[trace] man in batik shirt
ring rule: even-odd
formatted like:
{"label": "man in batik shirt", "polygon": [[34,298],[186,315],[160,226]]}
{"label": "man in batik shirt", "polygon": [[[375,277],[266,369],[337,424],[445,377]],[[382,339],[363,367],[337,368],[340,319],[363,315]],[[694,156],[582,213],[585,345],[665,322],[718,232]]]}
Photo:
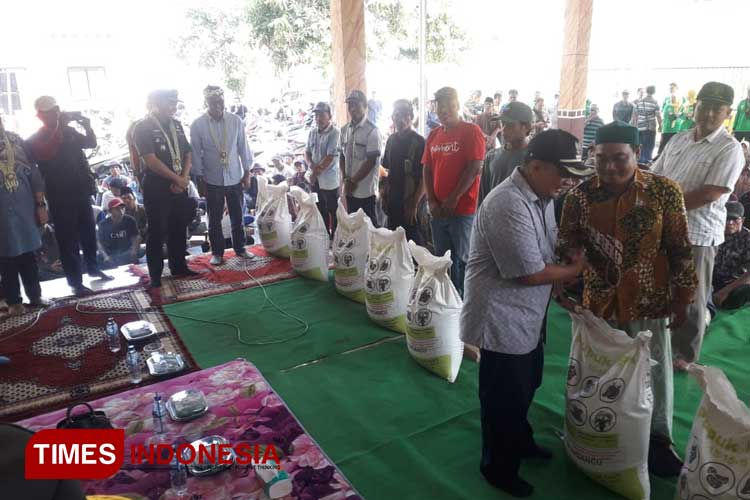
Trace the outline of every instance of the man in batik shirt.
{"label": "man in batik shirt", "polygon": [[654,404],[649,455],[649,470],[661,477],[678,476],[682,464],[672,447],[673,384],[670,329],[685,323],[688,304],[692,301],[697,281],[690,243],[687,233],[687,218],[683,196],[677,184],[671,180],[638,169],[639,137],[637,128],[621,122],[614,122],[597,130],[595,151],[597,175],[568,193],[563,210],[558,242],[558,253],[563,258],[581,249],[585,249],[589,265],[584,272],[583,306],[633,337],[640,331],[651,330],[651,355],[658,364],[651,369]]}
{"label": "man in batik shirt", "polygon": [[742,204],[738,202],[730,202],[726,204],[727,216],[725,232],[725,240],[718,248],[713,271],[712,283],[714,304],[723,309],[736,309],[750,302],[750,229],[743,227],[745,210]]}

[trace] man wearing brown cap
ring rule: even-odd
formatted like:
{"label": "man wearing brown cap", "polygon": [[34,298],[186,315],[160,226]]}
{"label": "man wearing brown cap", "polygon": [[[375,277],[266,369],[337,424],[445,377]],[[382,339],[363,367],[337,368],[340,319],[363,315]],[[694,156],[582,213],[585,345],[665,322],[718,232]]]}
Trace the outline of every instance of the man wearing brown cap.
{"label": "man wearing brown cap", "polygon": [[479,375],[479,396],[481,408],[481,455],[480,472],[490,484],[516,497],[529,497],[534,487],[519,476],[521,459],[552,459],[551,452],[537,444],[527,415],[536,390],[541,385],[544,360],[543,341],[545,336],[546,314],[553,282],[572,279],[582,272],[585,262],[582,252],[571,256],[571,264],[555,264],[554,247],[557,232],[552,200],[562,188],[564,177],[589,175],[592,169],[583,166],[577,156],[577,140],[569,133],[559,130],[548,130],[540,133],[530,141],[524,163],[519,167],[485,199],[477,214],[471,237],[471,250],[466,270],[465,297],[461,318],[460,336],[463,342],[481,347]]}
{"label": "man wearing brown cap", "polygon": [[424,197],[424,188],[422,180],[422,158],[424,151],[425,139],[412,129],[412,124],[414,116],[413,106],[409,100],[401,99],[394,103],[392,118],[396,132],[389,137],[386,144],[382,162],[383,167],[388,171],[387,202],[384,206],[388,219],[388,228],[393,230],[400,226],[405,229],[407,238],[413,240],[418,244],[423,244],[417,225],[417,214],[420,203]]}
{"label": "man wearing brown cap", "polygon": [[500,115],[499,120],[502,124],[501,131],[504,147],[498,150],[494,150],[488,154],[483,165],[480,182],[478,201],[479,206],[489,193],[509,176],[517,166],[522,164],[528,143],[528,137],[532,129],[533,113],[530,107],[520,101],[513,101],[508,104]]}
{"label": "man wearing brown cap", "polygon": [[[79,113],[61,112],[56,100],[49,96],[42,96],[35,101],[36,114],[43,124],[42,128],[28,139],[29,146],[33,159],[38,165],[45,182],[47,199],[60,251],[60,258],[69,285],[77,296],[91,292],[82,282],[82,264],[80,254],[82,250],[85,269],[90,276],[107,280],[111,278],[100,270],[97,261],[96,229],[91,203],[91,196],[97,192],[94,178],[83,150],[96,148],[97,141],[89,119]],[[86,131],[84,136],[68,124],[75,121]]]}
{"label": "man wearing brown cap", "polygon": [[185,259],[189,201],[187,191],[192,163],[190,146],[181,124],[173,118],[179,101],[177,90],[159,90],[152,93],[149,99],[152,104],[152,114],[137,125],[135,131],[135,141],[138,151],[142,155],[147,168],[144,175],[143,184],[144,206],[147,214],[148,234],[146,245],[147,262],[152,288],[160,288],[163,268],[162,250],[165,234],[167,239],[169,269],[174,277],[190,276],[198,274],[189,269]]}
{"label": "man wearing brown cap", "polygon": [[346,198],[348,211],[352,213],[361,208],[370,218],[374,225],[378,225],[375,208],[376,204],[376,193],[378,189],[378,168],[382,147],[382,139],[380,133],[375,125],[367,119],[367,102],[364,92],[357,90],[353,90],[346,99],[347,107],[351,120],[342,128],[340,136],[340,166],[344,181],[343,194]]}
{"label": "man wearing brown cap", "polygon": [[597,316],[633,336],[644,330],[651,330],[651,356],[657,363],[650,369],[654,404],[649,452],[649,470],[660,477],[677,476],[683,464],[672,448],[673,383],[671,361],[670,330],[684,323],[697,283],[690,242],[687,235],[687,218],[681,191],[675,181],[638,169],[639,133],[637,128],[623,122],[613,122],[598,129],[595,138],[596,175],[567,194],[558,237],[558,252],[561,259],[585,249],[589,265],[584,272],[583,305]]}
{"label": "man wearing brown cap", "polygon": [[734,93],[730,86],[717,82],[707,82],[698,93],[695,111],[695,128],[679,133],[672,138],[652,168],[653,172],[669,178],[677,182],[683,190],[688,219],[688,235],[693,246],[693,253],[699,283],[694,301],[688,309],[688,318],[684,325],[672,333],[672,342],[675,369],[684,370],[689,364],[698,360],[706,327],[706,306],[709,296],[716,250],[723,241],[726,217],[726,204],[744,165],[744,160],[739,142],[729,134],[723,126],[724,121],[730,116]]}

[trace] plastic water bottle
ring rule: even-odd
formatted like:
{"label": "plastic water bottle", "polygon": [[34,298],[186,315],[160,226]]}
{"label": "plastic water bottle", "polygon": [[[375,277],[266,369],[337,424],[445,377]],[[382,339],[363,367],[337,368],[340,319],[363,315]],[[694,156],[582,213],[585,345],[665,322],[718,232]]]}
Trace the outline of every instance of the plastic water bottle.
{"label": "plastic water bottle", "polygon": [[142,379],[142,375],[141,360],[139,353],[135,350],[135,346],[129,345],[126,357],[126,361],[132,383],[136,384],[140,383]]}
{"label": "plastic water bottle", "polygon": [[105,329],[107,339],[109,348],[111,352],[115,353],[120,351],[121,347],[121,343],[117,324],[111,316],[107,321]]}
{"label": "plastic water bottle", "polygon": [[177,457],[178,450],[177,446],[173,446],[174,455],[170,465],[170,472],[171,488],[175,494],[181,497],[187,495],[187,466],[179,461]]}
{"label": "plastic water bottle", "polygon": [[161,395],[157,392],[154,397],[152,408],[153,428],[154,432],[158,435],[164,434],[166,432],[165,429],[164,419],[165,411]]}

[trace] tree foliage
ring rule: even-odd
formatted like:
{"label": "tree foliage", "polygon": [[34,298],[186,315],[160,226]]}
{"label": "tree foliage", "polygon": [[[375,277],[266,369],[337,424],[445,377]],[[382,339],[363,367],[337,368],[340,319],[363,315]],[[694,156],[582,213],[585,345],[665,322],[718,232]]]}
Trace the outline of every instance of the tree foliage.
{"label": "tree foliage", "polygon": [[331,32],[330,19],[330,0],[249,0],[247,7],[247,19],[252,31],[252,44],[268,54],[277,72],[282,72],[297,65],[313,63],[318,66],[324,66],[330,59]]}
{"label": "tree foliage", "polygon": [[[368,22],[368,58],[383,60],[418,60],[419,26],[420,19],[419,4],[416,0],[372,0],[367,2]],[[427,34],[427,63],[455,62],[467,47],[467,36],[464,30],[455,24],[439,3],[435,6],[435,2],[429,2],[426,22]]]}
{"label": "tree foliage", "polygon": [[[261,55],[269,58],[278,75],[301,64],[312,64],[322,69],[328,65],[331,55],[330,0],[239,0],[234,9],[221,9],[214,7],[189,9],[186,15],[189,25],[188,33],[176,41],[177,52],[185,59],[204,68],[220,70],[225,78],[225,85],[235,93],[242,95],[252,59]],[[418,56],[419,8],[417,0],[366,0],[368,58],[379,60],[416,60]],[[466,48],[466,33],[452,21],[444,11],[427,13],[427,63],[455,61]]]}
{"label": "tree foliage", "polygon": [[184,59],[201,67],[220,70],[224,76],[226,87],[241,96],[244,91],[246,80],[250,66],[249,62],[250,52],[248,45],[249,33],[244,13],[229,10],[201,9],[188,9],[186,15],[189,25],[188,34],[183,36],[176,41],[176,47],[179,55]]}

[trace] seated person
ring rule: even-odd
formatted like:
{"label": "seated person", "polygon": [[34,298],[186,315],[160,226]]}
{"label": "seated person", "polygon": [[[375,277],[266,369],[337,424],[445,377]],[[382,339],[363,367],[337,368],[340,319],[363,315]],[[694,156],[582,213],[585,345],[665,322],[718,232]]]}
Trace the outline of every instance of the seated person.
{"label": "seated person", "polygon": [[109,216],[98,225],[98,245],[102,263],[108,267],[113,267],[138,262],[140,238],[135,218],[124,214],[125,205],[120,198],[114,198],[108,205]]}
{"label": "seated person", "polygon": [[247,210],[255,210],[258,193],[258,177],[263,176],[265,172],[265,168],[257,162],[252,167],[249,187],[245,191],[245,199]]}
{"label": "seated person", "polygon": [[136,222],[141,241],[145,242],[146,240],[147,222],[145,208],[141,205],[137,203],[135,195],[130,187],[122,188],[120,198],[123,202],[125,206],[125,214],[134,218]]}
{"label": "seated person", "polygon": [[103,180],[102,185],[105,187],[111,187],[111,182],[116,179],[123,181],[123,185],[128,185],[132,182],[130,178],[120,173],[120,165],[117,161],[109,163],[110,170],[110,174]]}
{"label": "seated person", "polygon": [[126,182],[123,178],[119,177],[111,180],[109,184],[109,191],[104,192],[102,196],[101,207],[102,211],[106,211],[109,204],[112,199],[117,198],[121,196],[122,189],[127,186]]}
{"label": "seated person", "polygon": [[39,272],[40,281],[45,281],[55,279],[64,276],[64,271],[61,263],[59,249],[52,224],[46,224],[42,229],[42,246],[36,251],[36,256]]}
{"label": "seated person", "polygon": [[296,186],[300,188],[309,193],[311,189],[310,183],[306,176],[307,172],[307,168],[302,160],[298,160],[294,162],[295,173],[290,182],[290,186]]}
{"label": "seated person", "polygon": [[725,241],[718,248],[714,266],[712,283],[714,292],[713,297],[714,304],[721,309],[733,309],[741,307],[750,301],[750,229],[744,227],[744,206],[738,202],[730,202],[726,204],[727,214],[725,233]]}

